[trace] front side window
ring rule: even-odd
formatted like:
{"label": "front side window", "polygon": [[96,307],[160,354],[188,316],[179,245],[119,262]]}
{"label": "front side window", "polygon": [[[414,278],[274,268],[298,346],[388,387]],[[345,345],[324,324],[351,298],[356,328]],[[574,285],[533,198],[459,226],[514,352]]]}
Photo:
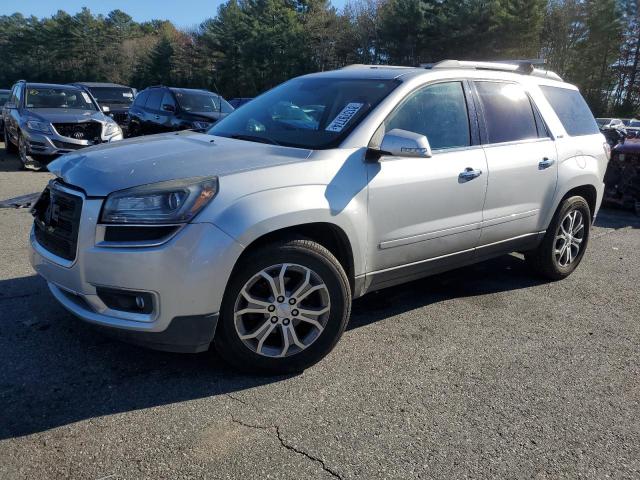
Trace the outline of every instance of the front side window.
{"label": "front side window", "polygon": [[314,149],[334,148],[365,118],[368,113],[399,84],[395,80],[330,78],[322,77],[310,78],[300,77],[287,82],[258,97],[226,117],[209,130],[209,134],[242,139],[259,142]]}
{"label": "front side window", "polygon": [[149,96],[146,102],[145,107],[148,109],[158,111],[161,109],[161,102],[164,94],[163,90],[160,89],[150,90]]}
{"label": "front side window", "polygon": [[33,87],[27,86],[25,98],[25,107],[32,109],[45,108],[75,110],[96,110],[96,107],[90,97],[87,93],[78,89],[55,88],[45,87]]}
{"label": "front side window", "polygon": [[[599,133],[599,128],[588,106],[579,91],[565,88],[548,86],[540,86],[543,93],[563,125],[568,135],[573,136],[591,135]],[[611,119],[600,119],[602,122],[602,126],[606,125]]]}
{"label": "front side window", "polygon": [[468,111],[463,87],[461,82],[449,82],[431,85],[421,89],[409,95],[405,101],[396,109],[384,123],[384,130],[387,132],[394,129],[401,129],[424,135],[427,139],[432,149],[441,149],[471,146],[471,138]]}
{"label": "front side window", "polygon": [[499,143],[534,139],[538,137],[538,132],[531,102],[525,90],[519,84],[483,81],[478,81],[476,85],[483,109],[488,136],[487,143]]}

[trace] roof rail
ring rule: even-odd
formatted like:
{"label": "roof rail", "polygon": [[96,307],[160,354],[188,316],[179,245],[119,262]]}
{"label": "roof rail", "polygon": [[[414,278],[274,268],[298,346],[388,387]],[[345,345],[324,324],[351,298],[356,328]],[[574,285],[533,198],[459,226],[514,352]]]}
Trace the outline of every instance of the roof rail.
{"label": "roof rail", "polygon": [[547,78],[555,80],[562,81],[562,78],[554,72],[535,68],[536,65],[544,65],[546,60],[538,59],[532,60],[515,60],[487,62],[448,60],[444,60],[436,63],[423,65],[424,68],[433,69],[470,69],[483,70],[502,71]]}
{"label": "roof rail", "polygon": [[380,65],[358,64],[351,64],[343,67],[340,69],[355,69],[359,68],[380,69],[409,69],[414,67],[403,66],[385,65]]}

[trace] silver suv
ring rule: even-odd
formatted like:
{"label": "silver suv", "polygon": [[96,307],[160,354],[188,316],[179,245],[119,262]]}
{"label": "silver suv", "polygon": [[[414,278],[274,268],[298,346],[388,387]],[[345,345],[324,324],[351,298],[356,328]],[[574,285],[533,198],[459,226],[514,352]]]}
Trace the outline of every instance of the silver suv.
{"label": "silver suv", "polygon": [[2,110],[4,126],[5,149],[17,152],[24,168],[38,169],[63,154],[100,143],[122,140],[123,136],[121,129],[113,119],[105,115],[89,92],[82,87],[67,85],[32,83],[18,81],[13,87],[9,98]]}
{"label": "silver suv", "polygon": [[275,373],[301,370],[318,361],[333,348],[347,325],[352,299],[371,291],[518,250],[536,272],[556,281],[569,275],[584,257],[592,222],[602,200],[604,175],[609,156],[608,147],[578,89],[561,81],[557,75],[527,66],[447,61],[428,69],[373,66],[357,66],[295,78],[258,97],[204,133],[186,132],[157,135],[94,147],[62,157],[48,167],[56,176],[33,209],[35,220],[31,236],[32,266],[45,278],[54,297],[73,314],[124,339],[165,350],[199,352],[213,345],[225,359],[239,368]]}

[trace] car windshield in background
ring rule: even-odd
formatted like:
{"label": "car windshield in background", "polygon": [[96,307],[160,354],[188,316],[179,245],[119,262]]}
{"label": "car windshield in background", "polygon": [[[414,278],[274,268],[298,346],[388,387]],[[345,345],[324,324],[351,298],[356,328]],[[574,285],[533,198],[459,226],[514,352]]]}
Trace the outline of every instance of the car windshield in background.
{"label": "car windshield in background", "polygon": [[596,121],[599,127],[602,127],[607,124],[612,120],[608,118],[597,118]]}
{"label": "car windshield in background", "polygon": [[91,87],[89,90],[99,103],[122,104],[128,105],[133,102],[134,96],[132,89],[127,88],[109,87]]}
{"label": "car windshield in background", "polygon": [[640,120],[631,120],[628,126],[632,128],[640,128]]}
{"label": "car windshield in background", "polygon": [[202,92],[195,92],[173,91],[182,110],[195,113],[206,113],[219,112],[228,113],[234,109],[223,99],[218,95]]}
{"label": "car windshield in background", "polygon": [[84,110],[96,110],[95,106],[86,92],[74,89],[52,88],[36,88],[30,87],[26,89],[26,95],[25,104],[27,108],[42,108]]}
{"label": "car windshield in background", "polygon": [[304,77],[289,81],[253,100],[221,121],[208,131],[209,134],[260,142],[315,149],[333,148],[383,99],[398,85],[397,81],[391,80],[308,78]]}

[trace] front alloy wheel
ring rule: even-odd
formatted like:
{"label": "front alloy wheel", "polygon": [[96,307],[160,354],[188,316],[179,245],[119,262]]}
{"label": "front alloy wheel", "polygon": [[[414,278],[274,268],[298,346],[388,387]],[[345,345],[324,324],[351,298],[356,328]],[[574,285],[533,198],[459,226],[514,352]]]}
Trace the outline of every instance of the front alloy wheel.
{"label": "front alloy wheel", "polygon": [[276,374],[300,371],[312,365],[329,353],[344,331],[349,317],[351,302],[351,291],[347,277],[341,264],[327,249],[312,241],[303,239],[292,239],[257,249],[241,259],[233,274],[226,291],[214,341],[215,346],[222,357],[237,368],[261,373]]}
{"label": "front alloy wheel", "polygon": [[328,289],[318,274],[305,266],[293,264],[279,264],[263,269],[252,277],[243,287],[235,302],[234,313],[236,333],[247,347],[258,354],[271,357],[284,357],[296,354],[309,347],[322,333],[329,317],[330,301]]}

